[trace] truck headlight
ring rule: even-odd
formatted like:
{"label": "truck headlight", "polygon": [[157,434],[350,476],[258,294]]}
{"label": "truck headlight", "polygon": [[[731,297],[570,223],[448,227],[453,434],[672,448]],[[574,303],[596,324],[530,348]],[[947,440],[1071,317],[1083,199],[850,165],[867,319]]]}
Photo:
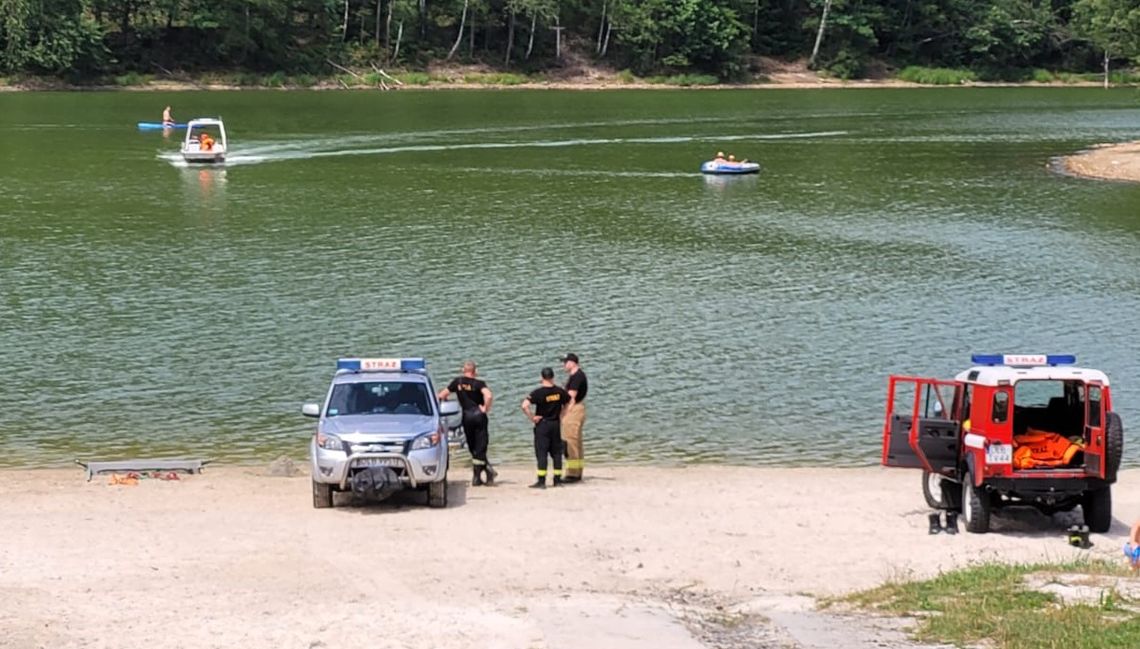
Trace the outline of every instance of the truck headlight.
{"label": "truck headlight", "polygon": [[412,443],[411,450],[420,450],[434,448],[439,445],[442,435],[435,431],[419,435]]}
{"label": "truck headlight", "polygon": [[317,437],[317,445],[321,448],[328,450],[343,451],[343,445],[341,439],[334,435],[318,432]]}

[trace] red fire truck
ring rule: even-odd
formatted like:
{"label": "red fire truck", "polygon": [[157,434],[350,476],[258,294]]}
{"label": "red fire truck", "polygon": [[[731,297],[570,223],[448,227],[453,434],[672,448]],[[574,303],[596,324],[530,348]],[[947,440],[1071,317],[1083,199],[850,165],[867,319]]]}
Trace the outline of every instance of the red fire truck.
{"label": "red fire truck", "polygon": [[1076,367],[1074,355],[973,355],[971,367],[950,380],[891,375],[889,381],[882,445],[883,466],[917,468],[923,471],[923,493],[930,507],[962,512],[968,532],[987,533],[993,511],[1007,505],[1030,505],[1049,515],[1081,506],[1086,525],[1092,532],[1105,533],[1111,525],[1111,486],[1116,480],[1124,446],[1121,418],[1113,411],[1108,377],[1101,371]]}

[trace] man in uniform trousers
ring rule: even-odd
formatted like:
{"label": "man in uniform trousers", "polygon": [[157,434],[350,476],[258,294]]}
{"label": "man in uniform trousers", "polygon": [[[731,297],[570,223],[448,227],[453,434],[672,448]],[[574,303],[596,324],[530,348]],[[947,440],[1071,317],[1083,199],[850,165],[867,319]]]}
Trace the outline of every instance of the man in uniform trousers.
{"label": "man in uniform trousers", "polygon": [[[486,383],[476,376],[476,365],[473,360],[464,361],[461,376],[457,377],[438,393],[439,400],[446,400],[452,393],[456,394],[462,410],[462,421],[469,451],[472,455],[473,469],[472,486],[492,485],[497,473],[488,461],[487,454],[489,444],[488,417],[493,399],[493,395]],[[480,475],[486,471],[485,481]]]}
{"label": "man in uniform trousers", "polygon": [[[547,367],[540,370],[541,386],[533,391],[523,400],[521,407],[524,413],[534,424],[534,441],[537,464],[537,480],[530,488],[546,489],[547,462],[549,456],[553,461],[553,486],[557,487],[562,484],[562,455],[560,431],[560,420],[571,399],[569,394],[553,382],[554,374],[551,368]],[[533,403],[534,412],[530,411]]]}
{"label": "man in uniform trousers", "polygon": [[572,399],[563,419],[561,435],[565,443],[566,463],[566,473],[564,481],[570,483],[582,481],[584,458],[582,431],[586,417],[585,401],[588,393],[588,382],[586,376],[579,365],[579,357],[573,353],[568,353],[561,359],[568,377],[564,387]]}

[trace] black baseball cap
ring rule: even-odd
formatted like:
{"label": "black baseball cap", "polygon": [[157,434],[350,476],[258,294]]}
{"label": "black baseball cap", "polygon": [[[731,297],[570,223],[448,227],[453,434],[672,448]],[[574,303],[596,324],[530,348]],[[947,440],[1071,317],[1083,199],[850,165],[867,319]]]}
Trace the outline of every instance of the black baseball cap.
{"label": "black baseball cap", "polygon": [[579,360],[577,355],[573,353],[568,353],[561,357],[560,361],[564,363],[568,361],[572,361],[578,364]]}
{"label": "black baseball cap", "polygon": [[553,370],[549,367],[545,367],[541,369],[540,374],[542,378],[548,380],[553,379],[554,375]]}

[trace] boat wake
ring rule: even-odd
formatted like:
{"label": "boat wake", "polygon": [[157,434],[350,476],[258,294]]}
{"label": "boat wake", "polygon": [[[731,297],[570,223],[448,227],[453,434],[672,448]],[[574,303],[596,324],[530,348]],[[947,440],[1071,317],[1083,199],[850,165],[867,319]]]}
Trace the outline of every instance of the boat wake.
{"label": "boat wake", "polygon": [[[456,133],[440,131],[428,135],[424,133],[410,133],[373,136],[351,136],[340,138],[319,138],[278,142],[252,142],[243,147],[232,147],[223,165],[228,167],[286,161],[351,156],[371,156],[410,153],[495,149],[555,148],[633,144],[665,144],[695,142],[706,142],[712,145],[728,141],[760,141],[825,138],[847,135],[848,131],[825,131],[782,133],[717,134],[647,137],[582,138],[453,143],[416,143],[402,144],[398,142]],[[177,167],[188,166],[178,152],[161,152],[158,157]],[[386,141],[389,146],[362,146]]]}

